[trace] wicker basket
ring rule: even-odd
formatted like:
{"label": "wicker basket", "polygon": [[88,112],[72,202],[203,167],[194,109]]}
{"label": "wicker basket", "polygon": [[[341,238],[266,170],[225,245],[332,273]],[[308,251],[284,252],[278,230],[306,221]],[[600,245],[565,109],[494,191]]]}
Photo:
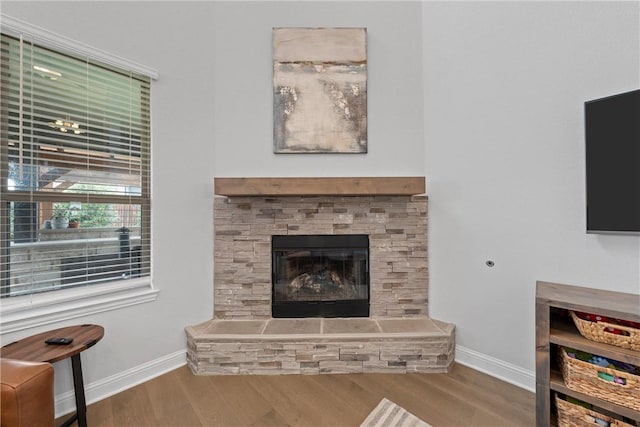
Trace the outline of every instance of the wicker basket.
{"label": "wicker basket", "polygon": [[558,426],[561,427],[594,427],[595,424],[594,419],[598,419],[609,423],[610,427],[636,427],[623,421],[622,421],[572,403],[562,399],[556,394],[555,398],[556,402]]}
{"label": "wicker basket", "polygon": [[[565,384],[569,389],[595,397],[638,411],[640,411],[640,377],[636,375],[622,371],[614,369],[602,367],[570,357],[564,348],[560,346],[560,360]],[[602,379],[597,374],[602,373],[621,378],[625,380],[626,384],[620,384]]]}
{"label": "wicker basket", "polygon": [[[640,351],[640,330],[631,327],[599,321],[595,322],[589,321],[580,318],[571,310],[571,316],[580,333],[586,338],[595,341],[609,344],[621,347]],[[628,336],[615,334],[606,331],[606,328],[612,328],[630,333]]]}

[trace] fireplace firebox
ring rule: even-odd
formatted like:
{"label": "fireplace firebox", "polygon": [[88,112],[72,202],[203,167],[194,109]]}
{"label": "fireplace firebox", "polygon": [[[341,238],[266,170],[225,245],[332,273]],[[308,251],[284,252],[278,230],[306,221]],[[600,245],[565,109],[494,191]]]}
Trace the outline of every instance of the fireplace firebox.
{"label": "fireplace firebox", "polygon": [[369,237],[365,235],[295,235],[291,236],[273,235],[272,240],[272,318],[328,317],[369,317]]}

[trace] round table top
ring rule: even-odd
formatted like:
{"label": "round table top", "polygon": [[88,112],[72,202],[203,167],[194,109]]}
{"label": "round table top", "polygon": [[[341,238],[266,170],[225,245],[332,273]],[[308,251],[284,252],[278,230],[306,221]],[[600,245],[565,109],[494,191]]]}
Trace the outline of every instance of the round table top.
{"label": "round table top", "polygon": [[[27,361],[42,362],[47,362],[51,363],[62,360],[80,353],[96,344],[104,335],[104,329],[101,325],[86,324],[61,328],[34,335],[6,345],[0,348],[0,357],[9,358]],[[44,343],[47,338],[73,338],[72,344],[64,345],[54,345]]]}

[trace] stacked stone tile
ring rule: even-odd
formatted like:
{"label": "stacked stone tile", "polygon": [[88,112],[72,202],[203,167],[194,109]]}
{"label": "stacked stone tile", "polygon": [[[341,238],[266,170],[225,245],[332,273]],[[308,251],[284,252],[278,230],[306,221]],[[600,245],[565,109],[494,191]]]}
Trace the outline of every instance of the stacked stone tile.
{"label": "stacked stone tile", "polygon": [[[351,373],[435,373],[446,372],[454,358],[454,325],[437,321],[438,326],[420,330],[409,328],[388,333],[352,332],[337,334],[286,334],[222,333],[217,319],[187,329],[187,342],[188,346],[187,363],[195,374],[328,374]],[[417,318],[435,325],[434,321],[424,318]],[[208,329],[215,329],[217,333],[211,334]]]}
{"label": "stacked stone tile", "polygon": [[[282,374],[446,372],[454,358],[455,325],[428,319],[427,314],[428,287],[427,222],[427,196],[394,196],[252,197],[216,197],[214,204],[214,319],[199,325],[187,327],[187,363],[195,374]],[[370,318],[364,319],[271,319],[271,235],[367,234],[370,242]]]}
{"label": "stacked stone tile", "polygon": [[271,235],[332,234],[366,234],[370,236],[371,316],[388,316],[395,317],[427,315],[428,266],[427,251],[427,196],[375,196],[371,197],[245,197],[237,198],[215,197],[214,311],[215,319],[269,319],[271,314]]}

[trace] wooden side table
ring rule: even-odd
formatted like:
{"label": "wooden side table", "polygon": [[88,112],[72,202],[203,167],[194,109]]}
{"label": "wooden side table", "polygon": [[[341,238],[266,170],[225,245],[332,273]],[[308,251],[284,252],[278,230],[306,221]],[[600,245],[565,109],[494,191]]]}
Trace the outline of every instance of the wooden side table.
{"label": "wooden side table", "polygon": [[[98,325],[86,324],[66,327],[34,335],[6,345],[0,348],[0,356],[3,357],[28,361],[36,361],[53,363],[70,357],[73,375],[76,406],[76,413],[64,423],[62,427],[67,427],[77,420],[80,427],[87,427],[85,393],[84,389],[80,353],[96,344],[104,335],[104,328]],[[72,343],[67,345],[53,345],[44,343],[46,339],[62,337],[74,339]]]}

